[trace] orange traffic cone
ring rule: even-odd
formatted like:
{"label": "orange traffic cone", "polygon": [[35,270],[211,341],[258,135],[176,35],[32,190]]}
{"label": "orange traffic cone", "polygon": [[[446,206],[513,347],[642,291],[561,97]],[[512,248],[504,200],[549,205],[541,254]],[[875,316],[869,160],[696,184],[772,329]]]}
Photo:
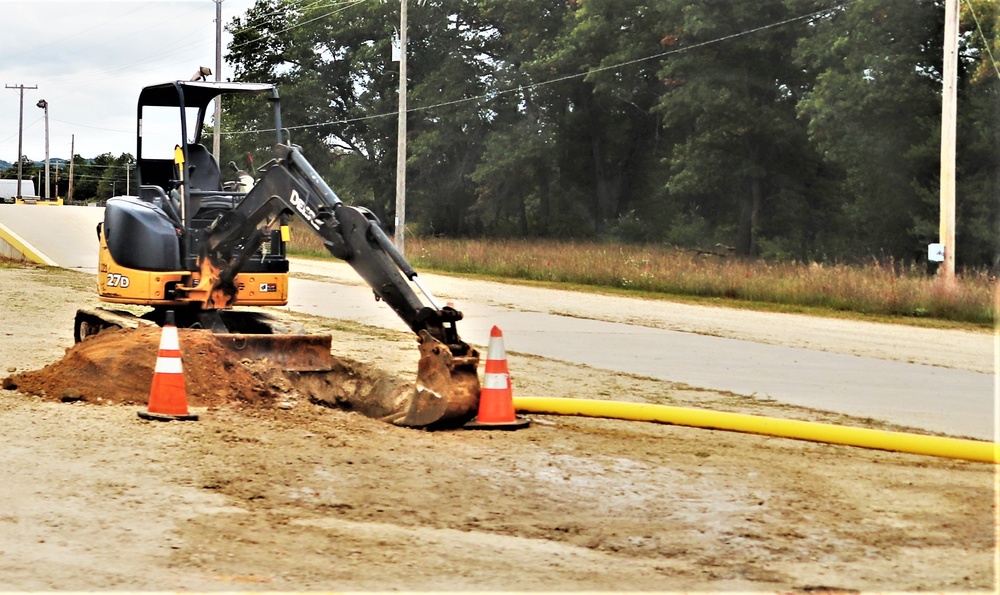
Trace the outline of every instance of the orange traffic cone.
{"label": "orange traffic cone", "polygon": [[177,420],[198,420],[198,415],[188,413],[186,391],[177,329],[175,323],[174,311],[167,311],[161,334],[158,354],[148,403],[147,410],[138,412],[139,417],[150,420],[166,421]]}
{"label": "orange traffic cone", "polygon": [[531,423],[528,419],[516,417],[513,402],[512,392],[502,333],[498,327],[494,326],[491,331],[483,383],[480,396],[477,417],[463,426],[469,429],[497,429],[512,430],[526,427]]}

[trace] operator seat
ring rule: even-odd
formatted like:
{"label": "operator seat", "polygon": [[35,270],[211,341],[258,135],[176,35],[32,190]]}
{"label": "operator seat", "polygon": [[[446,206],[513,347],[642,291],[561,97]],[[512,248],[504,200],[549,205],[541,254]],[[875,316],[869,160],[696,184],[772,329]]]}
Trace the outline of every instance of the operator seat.
{"label": "operator seat", "polygon": [[220,208],[230,209],[234,206],[231,198],[220,196],[216,194],[223,190],[220,169],[215,158],[203,144],[193,143],[188,145],[186,170],[189,193],[189,208],[195,219],[201,218],[199,213],[204,210],[212,210]]}
{"label": "operator seat", "polygon": [[204,145],[195,143],[188,145],[187,163],[188,189],[197,190],[208,193],[222,191],[220,168],[215,158]]}

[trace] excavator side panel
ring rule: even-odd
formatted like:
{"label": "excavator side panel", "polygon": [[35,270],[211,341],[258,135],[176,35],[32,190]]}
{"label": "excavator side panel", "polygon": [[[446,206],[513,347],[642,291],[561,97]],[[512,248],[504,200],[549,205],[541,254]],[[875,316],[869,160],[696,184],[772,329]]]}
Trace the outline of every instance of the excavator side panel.
{"label": "excavator side panel", "polygon": [[[125,267],[114,262],[102,240],[99,263],[98,294],[102,302],[154,306],[182,306],[189,303],[174,292],[176,286],[192,286],[197,284],[197,275],[187,271],[147,271]],[[239,273],[234,281],[237,291],[235,306],[285,306],[288,300],[288,275],[284,273],[256,273]]]}
{"label": "excavator side panel", "polygon": [[[103,302],[155,306],[183,306],[191,302],[175,291],[175,287],[191,287],[197,285],[200,273],[182,270],[177,267],[165,270],[148,270],[134,266],[127,266],[116,261],[108,241],[106,225],[112,225],[111,232],[120,243],[117,252],[124,255],[127,262],[142,263],[148,260],[137,254],[144,249],[143,243],[133,238],[143,239],[151,235],[143,225],[163,227],[153,208],[139,208],[143,218],[121,216],[122,209],[112,212],[118,215],[108,219],[99,227],[98,295]],[[246,272],[237,275],[233,281],[237,291],[234,306],[282,306],[288,303],[288,273]],[[154,261],[170,263],[171,259],[158,257]],[[130,236],[119,241],[118,236]]]}

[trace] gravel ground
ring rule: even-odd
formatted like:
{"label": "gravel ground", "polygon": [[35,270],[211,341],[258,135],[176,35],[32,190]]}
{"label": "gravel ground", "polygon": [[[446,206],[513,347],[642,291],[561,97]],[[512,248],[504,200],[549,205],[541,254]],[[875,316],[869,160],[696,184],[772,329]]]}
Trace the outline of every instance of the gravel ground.
{"label": "gravel ground", "polygon": [[[0,462],[9,479],[0,486],[0,590],[147,590],[252,591],[362,590],[953,591],[996,592],[996,474],[991,465],[725,432],[609,420],[534,415],[530,429],[505,433],[408,430],[285,395],[284,405],[239,402],[199,408],[199,422],[152,423],[137,418],[137,406],[59,401],[0,390]],[[4,370],[34,370],[59,360],[72,343],[71,324],[76,308],[96,305],[90,275],[42,268],[0,268],[0,361]],[[920,360],[928,334],[973,353],[952,365],[974,367],[989,334],[936,331],[713,309],[709,333],[832,350],[875,350],[883,357]],[[653,402],[856,425],[858,420],[531,357],[509,357],[516,389],[532,395],[614,397],[622,393]],[[335,352],[400,375],[412,374],[417,348],[406,334],[300,315],[305,327],[332,333]],[[630,315],[628,308],[607,308],[616,299],[510,286],[503,290],[530,308],[608,319]],[[691,330],[699,318],[694,307],[656,302],[643,312],[642,323]],[[882,348],[857,338],[890,333]],[[452,293],[446,277],[433,278],[439,293]],[[795,338],[780,336],[794,322]],[[117,390],[109,377],[107,396]]]}

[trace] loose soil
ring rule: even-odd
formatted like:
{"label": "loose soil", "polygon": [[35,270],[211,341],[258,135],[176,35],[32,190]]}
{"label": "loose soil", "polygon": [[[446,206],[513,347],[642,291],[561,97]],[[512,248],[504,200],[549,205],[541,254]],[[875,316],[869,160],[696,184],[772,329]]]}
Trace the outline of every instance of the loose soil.
{"label": "loose soil", "polygon": [[154,408],[149,406],[161,337],[160,327],[149,325],[131,329],[108,329],[69,348],[61,359],[40,369],[14,374],[2,380],[3,388],[58,402],[88,402],[107,405],[146,405],[146,409],[157,412],[182,398],[190,409],[227,407],[240,409],[250,407],[291,409],[298,400],[361,413],[378,420],[396,411],[404,413],[409,402],[406,397],[415,384],[393,376],[372,365],[336,356],[315,371],[288,371],[266,359],[245,359],[237,351],[225,349],[209,330],[178,329],[185,393],[160,394]]}
{"label": "loose soil", "polygon": [[[76,308],[94,306],[93,276],[41,268],[0,268],[0,365],[19,389],[0,391],[0,462],[9,479],[0,485],[0,585],[3,590],[122,590],[283,591],[334,590],[977,591],[995,590],[995,474],[990,465],[726,432],[612,420],[533,415],[531,428],[514,432],[424,431],[401,428],[305,398],[288,379],[263,373],[258,362],[238,361],[199,332],[181,331],[181,346],[190,402],[200,422],[148,422],[136,416],[148,395],[159,334],[153,329],[99,336],[73,348],[72,321]],[[863,421],[537,358],[507,354],[516,390],[529,394],[618,398],[855,425]],[[413,337],[349,323],[280,313],[310,331],[331,333],[334,353],[355,370],[409,380],[419,355]]]}

